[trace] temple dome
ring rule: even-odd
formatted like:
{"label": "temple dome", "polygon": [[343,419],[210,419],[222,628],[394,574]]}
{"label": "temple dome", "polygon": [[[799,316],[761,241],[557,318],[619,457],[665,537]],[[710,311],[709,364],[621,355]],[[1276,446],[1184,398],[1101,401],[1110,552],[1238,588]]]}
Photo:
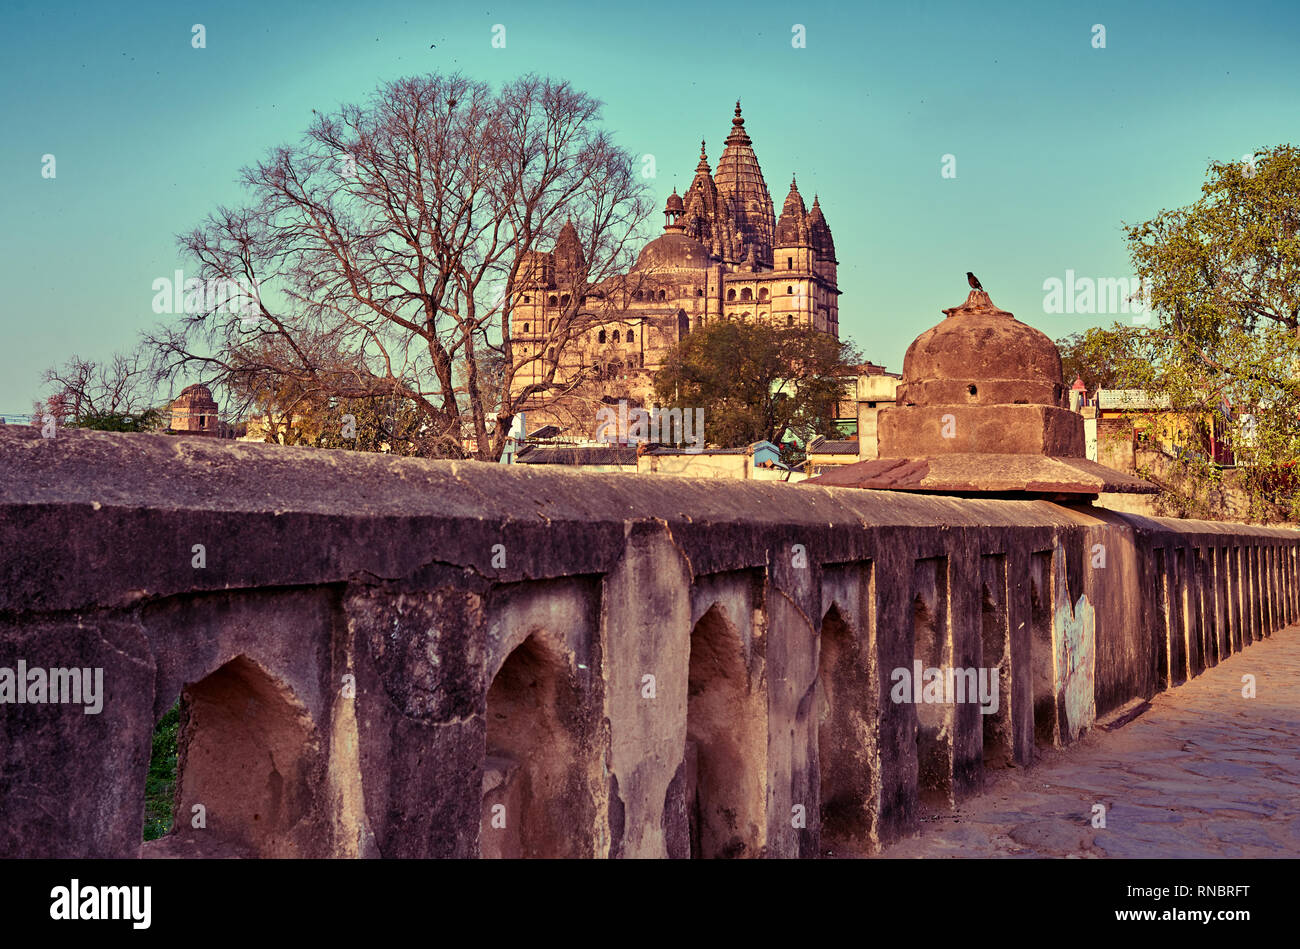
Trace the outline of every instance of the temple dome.
{"label": "temple dome", "polygon": [[698,270],[707,268],[709,255],[705,246],[698,241],[680,232],[670,232],[662,235],[645,246],[638,257],[634,270]]}
{"label": "temple dome", "polygon": [[948,318],[917,337],[906,352],[898,398],[898,405],[1016,404],[1065,406],[1061,357],[1055,344],[1046,334],[1015,319],[1013,315],[996,307],[984,291],[972,291],[964,304],[944,311]]}
{"label": "temple dome", "polygon": [[725,141],[714,178],[719,199],[725,199],[740,246],[732,251],[743,257],[747,245],[754,246],[759,262],[768,266],[772,264],[773,239],[776,226],[774,207],[749,137],[745,130],[739,102],[737,102],[732,129]]}

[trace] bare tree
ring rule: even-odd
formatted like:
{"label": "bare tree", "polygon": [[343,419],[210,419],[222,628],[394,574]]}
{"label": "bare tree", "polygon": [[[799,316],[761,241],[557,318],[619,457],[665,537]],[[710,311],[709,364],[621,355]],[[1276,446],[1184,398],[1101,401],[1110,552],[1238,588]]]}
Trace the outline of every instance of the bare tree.
{"label": "bare tree", "polygon": [[[528,75],[494,93],[488,85],[456,75],[400,79],[381,88],[370,102],[319,115],[298,145],[280,147],[241,176],[253,199],[242,209],[220,208],[180,243],[199,265],[204,285],[238,286],[242,293],[209,293],[203,304],[149,335],[160,377],[197,375],[250,407],[274,391],[298,400],[397,399],[414,404],[440,454],[457,455],[469,435],[479,459],[497,459],[519,406],[565,395],[575,382],[557,378],[558,354],[621,296],[595,289],[626,269],[649,207],[632,158],[597,127],[601,103],[563,83]],[[578,230],[586,262],[546,347],[524,355],[511,342],[511,311],[536,251],[549,248],[567,218]],[[544,359],[545,372],[527,386],[513,384],[516,373],[533,359]]]}
{"label": "bare tree", "polygon": [[36,407],[36,415],[51,414],[62,424],[102,427],[148,427],[159,414],[157,397],[146,354],[138,350],[129,353],[116,353],[106,362],[94,362],[74,354],[63,365],[46,368],[41,381],[47,387],[47,395]]}

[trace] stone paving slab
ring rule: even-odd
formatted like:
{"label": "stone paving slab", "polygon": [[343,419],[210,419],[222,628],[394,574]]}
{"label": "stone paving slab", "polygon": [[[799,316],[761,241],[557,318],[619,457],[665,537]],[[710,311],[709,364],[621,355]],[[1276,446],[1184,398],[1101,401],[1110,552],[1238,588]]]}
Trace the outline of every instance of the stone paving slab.
{"label": "stone paving slab", "polygon": [[[1300,624],[1254,644],[1180,686],[1155,696],[1148,711],[1115,731],[1094,730],[1064,749],[1042,749],[1033,769],[1011,768],[989,773],[985,793],[962,803],[954,811],[925,815],[920,834],[886,848],[879,856],[888,858],[989,857],[1279,858],[1300,856]],[[1255,676],[1256,698],[1244,698],[1242,677]],[[1095,804],[1105,806],[1105,827],[1092,827]]]}

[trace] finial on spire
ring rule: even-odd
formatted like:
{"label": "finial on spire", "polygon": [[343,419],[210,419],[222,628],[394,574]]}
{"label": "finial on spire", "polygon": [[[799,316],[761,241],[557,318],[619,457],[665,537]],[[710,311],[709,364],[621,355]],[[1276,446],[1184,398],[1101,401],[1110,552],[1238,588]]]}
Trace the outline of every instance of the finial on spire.
{"label": "finial on spire", "polygon": [[791,189],[793,191],[797,191],[797,176],[792,174],[792,178]]}

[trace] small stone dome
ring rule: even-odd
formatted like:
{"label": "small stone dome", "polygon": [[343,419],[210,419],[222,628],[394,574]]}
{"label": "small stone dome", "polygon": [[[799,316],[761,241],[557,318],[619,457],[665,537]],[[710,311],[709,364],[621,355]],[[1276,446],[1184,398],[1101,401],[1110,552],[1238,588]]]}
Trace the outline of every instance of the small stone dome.
{"label": "small stone dome", "polygon": [[684,209],[684,203],[682,197],[678,194],[675,188],[667,200],[665,208],[665,212],[682,212]]}
{"label": "small stone dome", "polygon": [[210,403],[216,405],[210,389],[201,384],[192,384],[182,389],[175,402],[189,404]]}
{"label": "small stone dome", "polygon": [[1062,383],[1062,361],[1057,347],[1047,335],[1015,319],[1013,315],[996,307],[985,292],[973,290],[963,305],[945,310],[946,320],[919,335],[906,352],[898,398],[898,405],[1024,404],[1065,407],[1065,392]]}
{"label": "small stone dome", "polygon": [[703,244],[681,233],[669,233],[664,234],[652,241],[640,252],[634,270],[696,270],[705,269],[708,265],[708,252]]}

